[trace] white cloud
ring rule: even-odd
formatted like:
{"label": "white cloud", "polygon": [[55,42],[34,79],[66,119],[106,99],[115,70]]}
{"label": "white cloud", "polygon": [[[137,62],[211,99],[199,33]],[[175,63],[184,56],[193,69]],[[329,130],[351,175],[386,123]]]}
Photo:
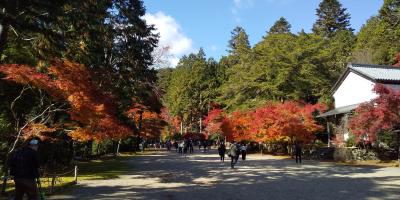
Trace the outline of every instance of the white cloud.
{"label": "white cloud", "polygon": [[216,51],[218,49],[216,45],[212,45],[211,48],[212,51]]}
{"label": "white cloud", "polygon": [[233,15],[236,22],[237,24],[241,23],[241,18],[239,14],[239,10],[243,9],[247,9],[253,7],[254,5],[254,4],[253,0],[233,0],[233,4],[234,4],[231,8],[231,12]]}
{"label": "white cloud", "polygon": [[272,3],[282,5],[287,5],[294,2],[296,0],[265,0],[269,3]]}
{"label": "white cloud", "polygon": [[155,14],[151,14],[147,13],[144,18],[148,24],[154,24],[156,31],[160,34],[159,45],[161,47],[169,47],[167,59],[172,66],[176,66],[181,56],[185,55],[194,51],[193,46],[193,41],[188,37],[184,34],[180,26],[176,20],[172,17],[160,11]]}
{"label": "white cloud", "polygon": [[254,0],[233,0],[234,2],[234,7],[238,9],[246,9],[250,8],[254,6]]}
{"label": "white cloud", "polygon": [[241,2],[241,0],[234,0],[235,7],[239,7]]}

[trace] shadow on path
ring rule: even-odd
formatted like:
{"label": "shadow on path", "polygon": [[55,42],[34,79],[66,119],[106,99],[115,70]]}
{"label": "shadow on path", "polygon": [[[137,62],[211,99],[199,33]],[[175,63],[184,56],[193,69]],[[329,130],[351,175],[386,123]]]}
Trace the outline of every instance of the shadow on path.
{"label": "shadow on path", "polygon": [[370,200],[377,199],[391,199],[396,200],[400,199],[400,168],[392,168],[361,167],[345,166],[338,166],[331,163],[320,163],[306,160],[302,165],[296,165],[292,159],[275,159],[270,156],[259,157],[250,155],[246,161],[239,161],[235,169],[230,169],[230,160],[226,159],[225,163],[220,162],[216,152],[194,154],[186,158],[178,156],[175,152],[157,152],[153,154],[140,156],[129,161],[133,168],[130,174],[123,175],[119,179],[84,181],[74,190],[72,195],[60,197],[60,199],[165,199],[177,200],[192,199],[210,200],[215,199],[267,199],[276,200],[283,199],[287,200],[294,199],[322,199],[326,200],[335,199],[366,199]]}

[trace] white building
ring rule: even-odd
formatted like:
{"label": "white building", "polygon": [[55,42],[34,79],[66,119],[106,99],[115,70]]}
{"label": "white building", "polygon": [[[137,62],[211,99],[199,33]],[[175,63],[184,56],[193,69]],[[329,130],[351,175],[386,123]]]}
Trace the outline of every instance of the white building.
{"label": "white building", "polygon": [[[347,140],[348,134],[347,121],[348,117],[348,113],[355,109],[361,103],[367,102],[377,97],[377,95],[373,91],[375,84],[379,83],[395,89],[400,89],[400,67],[376,65],[360,64],[354,64],[350,63],[345,71],[333,87],[330,94],[333,96],[335,108],[322,114],[319,117],[327,118],[327,121],[332,122],[338,126],[341,124],[341,129],[344,134],[345,140]],[[328,135],[332,131],[332,126],[328,122],[327,126]]]}

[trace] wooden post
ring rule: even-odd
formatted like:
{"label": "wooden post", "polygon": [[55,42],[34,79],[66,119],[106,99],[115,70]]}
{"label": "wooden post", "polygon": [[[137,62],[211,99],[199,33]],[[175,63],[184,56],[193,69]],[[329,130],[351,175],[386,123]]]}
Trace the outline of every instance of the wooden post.
{"label": "wooden post", "polygon": [[180,131],[181,136],[183,133],[183,122],[181,120]]}
{"label": "wooden post", "polygon": [[327,126],[328,140],[328,147],[330,147],[330,130],[329,123],[327,120]]}
{"label": "wooden post", "polygon": [[400,132],[397,132],[397,137],[398,151],[398,167],[400,167]]}
{"label": "wooden post", "polygon": [[75,164],[74,171],[74,183],[77,184],[78,168]]}
{"label": "wooden post", "polygon": [[54,188],[56,177],[57,176],[53,176],[52,178],[50,190],[50,194],[52,194],[54,192]]}
{"label": "wooden post", "polygon": [[119,139],[116,152],[116,156],[118,156],[119,155],[119,151],[121,142],[121,139]]}

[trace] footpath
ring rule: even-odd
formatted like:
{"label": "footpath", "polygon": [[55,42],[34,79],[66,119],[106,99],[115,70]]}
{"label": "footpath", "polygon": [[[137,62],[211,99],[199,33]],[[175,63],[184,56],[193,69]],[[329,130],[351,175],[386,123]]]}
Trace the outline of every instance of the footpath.
{"label": "footpath", "polygon": [[267,155],[248,155],[247,161],[239,161],[234,170],[230,168],[230,161],[227,157],[225,163],[220,162],[216,150],[208,153],[198,152],[185,158],[180,156],[175,152],[160,151],[135,157],[128,161],[132,170],[116,179],[102,180],[90,180],[82,181],[72,190],[71,194],[54,196],[49,199],[77,199],[81,200],[88,199],[115,200],[119,199],[172,200],[185,200],[189,199],[196,200],[232,200],[255,199],[292,200],[296,199],[309,200],[335,200],[339,199],[354,200],[364,199],[369,200],[380,200],[384,199],[393,200],[400,200],[400,168],[390,168],[347,166],[336,165],[332,163],[321,163],[313,161],[305,161],[300,166],[291,159],[277,158]]}

